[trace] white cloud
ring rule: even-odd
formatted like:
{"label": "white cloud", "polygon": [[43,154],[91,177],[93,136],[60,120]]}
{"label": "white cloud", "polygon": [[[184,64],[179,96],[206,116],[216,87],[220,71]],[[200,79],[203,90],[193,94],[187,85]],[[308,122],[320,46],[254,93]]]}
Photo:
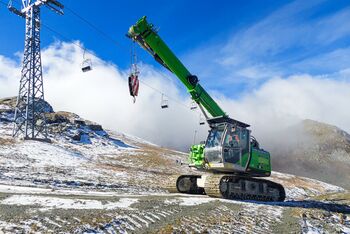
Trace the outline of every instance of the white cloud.
{"label": "white cloud", "polygon": [[[82,73],[81,64],[83,55],[82,51],[73,44],[58,42],[42,50],[42,58],[44,74],[44,82],[45,98],[53,107],[55,111],[63,110],[76,113],[83,117],[100,123],[107,128],[138,136],[161,145],[186,150],[189,145],[193,143],[194,130],[198,131],[197,144],[201,137],[206,138],[207,128],[199,125],[199,113],[190,110],[181,105],[189,106],[190,100],[188,96],[181,96],[180,90],[160,73],[151,67],[142,65],[140,79],[158,90],[162,91],[171,97],[175,97],[182,105],[169,100],[169,109],[160,109],[161,94],[140,83],[139,97],[134,105],[132,99],[129,95],[127,81],[127,71],[123,71],[113,64],[104,61],[96,57],[92,57],[93,68],[92,72]],[[20,74],[19,65],[9,59],[0,57],[0,67],[9,77],[0,76],[0,97],[17,96]]]}
{"label": "white cloud", "polygon": [[226,110],[230,110],[231,116],[244,120],[252,125],[254,132],[263,142],[265,137],[297,123],[299,121],[303,119],[311,119],[335,125],[349,132],[350,132],[350,111],[347,107],[350,99],[350,80],[336,79],[329,77],[314,77],[307,75],[300,75],[298,76],[292,76],[285,79],[279,78],[272,79],[263,84],[260,88],[246,94],[238,100],[223,99],[222,104]]}
{"label": "white cloud", "polygon": [[[141,83],[140,94],[134,105],[129,95],[126,81],[127,73],[114,65],[95,57],[93,59],[93,71],[86,73],[81,73],[82,51],[70,43],[56,43],[43,50],[42,57],[44,68],[44,83],[46,100],[50,102],[56,111],[61,110],[74,112],[85,118],[101,123],[104,127],[138,136],[164,146],[173,147],[184,150],[193,143],[194,129],[201,131],[197,140],[206,138],[207,127],[198,126],[198,115],[180,105],[170,101],[170,108],[165,110],[160,109],[160,94],[154,91]],[[274,78],[266,82],[260,87],[245,93],[238,98],[235,94],[225,97],[215,93],[215,98],[232,117],[250,124],[254,134],[264,143],[264,139],[267,134],[271,134],[300,120],[308,118],[337,125],[350,133],[350,112],[347,108],[350,97],[350,81],[342,78],[349,73],[344,71],[331,77],[314,77],[307,75],[292,76],[285,78]],[[148,84],[187,105],[190,103],[189,97],[183,96],[175,84],[164,78],[163,74],[148,65],[142,65],[140,78]],[[0,57],[0,69],[7,72],[0,75],[0,97],[15,96],[18,90],[20,71],[19,65],[8,58]],[[3,75],[8,73],[8,77]]]}
{"label": "white cloud", "polygon": [[[1,55],[0,56],[0,83],[1,81],[0,90],[1,90],[0,94],[4,94],[5,95],[8,91],[12,92],[17,89],[18,89],[19,85],[19,76],[21,69],[19,65],[13,60],[7,58]],[[19,90],[15,91],[18,92],[18,91]]]}

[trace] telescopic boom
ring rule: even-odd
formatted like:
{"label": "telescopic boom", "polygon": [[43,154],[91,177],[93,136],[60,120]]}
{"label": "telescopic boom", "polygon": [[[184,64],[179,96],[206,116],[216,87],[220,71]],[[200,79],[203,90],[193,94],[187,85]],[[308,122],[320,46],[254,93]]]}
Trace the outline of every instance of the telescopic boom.
{"label": "telescopic boom", "polygon": [[202,109],[202,107],[213,117],[228,117],[226,114],[204,89],[199,83],[197,76],[191,74],[187,69],[168,47],[160,37],[157,32],[154,28],[152,24],[148,23],[145,16],[138,21],[135,25],[131,26],[128,32],[128,37],[129,37],[136,41],[155,58],[155,60],[177,76],[180,80],[186,87],[192,98]]}

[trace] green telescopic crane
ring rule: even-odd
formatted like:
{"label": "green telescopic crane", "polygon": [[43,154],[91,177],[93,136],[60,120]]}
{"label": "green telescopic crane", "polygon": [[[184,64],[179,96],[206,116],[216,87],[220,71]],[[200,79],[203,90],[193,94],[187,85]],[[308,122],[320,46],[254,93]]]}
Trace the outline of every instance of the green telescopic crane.
{"label": "green telescopic crane", "polygon": [[207,173],[204,175],[178,175],[170,177],[166,188],[171,192],[176,192],[196,194],[206,194],[210,196],[232,199],[244,199],[284,201],[285,197],[285,190],[281,185],[268,180],[264,180],[252,177],[265,177],[270,176],[271,170],[270,153],[260,148],[258,143],[255,138],[250,135],[249,125],[245,123],[230,118],[205,90],[199,83],[197,76],[191,74],[160,37],[152,24],[148,23],[145,15],[134,25],[130,27],[127,36],[136,42],[153,56],[155,60],[177,76],[180,81],[184,84],[192,98],[199,106],[206,118],[210,128],[209,134],[204,144],[195,145],[191,147],[189,156],[190,166]]}
{"label": "green telescopic crane", "polygon": [[197,76],[191,74],[187,69],[175,55],[158,35],[154,29],[152,24],[149,24],[146,19],[146,17],[142,17],[136,24],[130,28],[128,35],[136,41],[145,49],[162,65],[177,76],[180,80],[186,87],[192,98],[196,103],[204,107],[207,112],[213,117],[222,117],[227,116],[226,114],[220,107],[203,88],[198,82]]}

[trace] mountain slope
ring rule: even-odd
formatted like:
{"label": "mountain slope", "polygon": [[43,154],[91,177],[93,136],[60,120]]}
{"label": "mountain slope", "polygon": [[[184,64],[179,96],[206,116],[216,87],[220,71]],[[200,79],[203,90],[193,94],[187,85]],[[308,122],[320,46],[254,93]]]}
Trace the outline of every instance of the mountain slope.
{"label": "mountain slope", "polygon": [[313,178],[341,186],[346,188],[350,188],[350,174],[348,173],[350,169],[350,135],[344,131],[334,126],[310,120],[304,120],[299,124],[291,127],[277,134],[278,138],[272,139],[271,149],[273,168],[276,170]]}
{"label": "mountain slope", "polygon": [[168,175],[183,173],[197,173],[175,161],[186,161],[187,154],[162,148],[132,136],[105,130],[98,124],[83,119],[73,113],[63,112],[48,113],[48,118],[51,143],[32,141],[23,141],[11,138],[13,110],[13,98],[0,102],[0,232],[11,233],[15,232],[24,233],[38,232],[47,233],[67,232],[74,233],[182,233],[228,233],[237,232],[244,233],[321,232],[348,232],[350,228],[350,196],[342,188],[312,179],[274,172],[270,179],[283,184],[286,189],[287,201],[278,203],[264,203],[244,201],[232,201],[207,197],[168,193],[162,189]]}

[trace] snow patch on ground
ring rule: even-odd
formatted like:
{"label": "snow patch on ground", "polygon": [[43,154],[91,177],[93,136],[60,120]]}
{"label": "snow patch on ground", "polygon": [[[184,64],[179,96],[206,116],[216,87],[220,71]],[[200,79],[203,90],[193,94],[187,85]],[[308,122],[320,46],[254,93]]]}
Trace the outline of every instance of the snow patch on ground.
{"label": "snow patch on ground", "polygon": [[195,198],[187,197],[185,198],[180,198],[180,205],[185,206],[194,206],[210,202],[217,200],[213,198]]}
{"label": "snow patch on ground", "polygon": [[0,104],[0,109],[5,110],[10,110],[13,109],[9,106],[8,105]]}
{"label": "snow patch on ground", "polygon": [[[11,233],[11,229],[12,231],[14,227],[15,228],[19,226],[20,225],[8,222],[2,221],[0,219],[0,232],[1,234],[4,233]],[[29,227],[25,227],[24,229],[27,234],[29,231]],[[7,232],[2,232],[2,231],[6,231]]]}
{"label": "snow patch on ground", "polygon": [[[283,184],[286,192],[286,200],[296,200],[303,199],[310,196],[321,195],[319,194],[329,193],[344,192],[345,190],[338,186],[330,184],[324,182],[309,178],[298,177],[294,175],[277,172],[272,171],[271,175],[275,182]],[[287,185],[292,183],[294,186]]]}
{"label": "snow patch on ground", "polygon": [[304,220],[302,225],[302,233],[305,234],[319,234],[324,233],[323,229],[322,228],[313,226],[309,221]]}
{"label": "snow patch on ground", "polygon": [[248,203],[243,201],[239,201],[224,199],[214,198],[199,196],[194,196],[192,197],[183,197],[176,199],[168,199],[164,201],[165,204],[172,205],[177,204],[183,206],[193,206],[200,205],[206,203],[217,201],[224,202],[224,203],[243,204],[250,204]]}
{"label": "snow patch on ground", "polygon": [[[34,187],[15,186],[10,185],[6,185],[0,184],[0,193],[33,193],[42,194],[47,193],[51,191],[51,189],[38,188]],[[3,182],[1,181],[0,181],[1,184]]]}
{"label": "snow patch on ground", "polygon": [[346,190],[338,186],[326,183],[315,179],[307,178],[310,182],[314,183],[322,187],[325,191],[325,192],[329,193],[327,192],[343,192]]}
{"label": "snow patch on ground", "polygon": [[296,187],[292,188],[285,188],[286,196],[287,200],[295,200],[303,198],[308,196],[308,192],[304,189],[299,187]]}
{"label": "snow patch on ground", "polygon": [[85,160],[83,156],[79,153],[75,151],[64,148],[53,144],[34,141],[25,141],[20,144],[13,145],[10,147],[1,147],[1,154],[6,155],[19,155],[27,157],[35,160],[35,164],[31,166],[34,166],[40,167],[45,166],[79,166]]}
{"label": "snow patch on ground", "polygon": [[132,198],[122,198],[117,202],[108,202],[103,204],[102,202],[97,200],[77,199],[70,199],[54,197],[39,196],[27,195],[14,195],[1,201],[1,204],[6,205],[31,205],[38,206],[49,209],[104,209],[109,210],[119,208],[123,208],[125,209],[130,207],[130,206],[138,201],[138,199]]}
{"label": "snow patch on ground", "polygon": [[342,231],[345,233],[350,233],[350,228],[343,226]]}
{"label": "snow patch on ground", "polygon": [[132,140],[136,142],[152,146],[159,147],[159,146],[153,143],[138,137],[128,134],[123,133],[122,136],[122,137],[126,137],[130,140]]}

